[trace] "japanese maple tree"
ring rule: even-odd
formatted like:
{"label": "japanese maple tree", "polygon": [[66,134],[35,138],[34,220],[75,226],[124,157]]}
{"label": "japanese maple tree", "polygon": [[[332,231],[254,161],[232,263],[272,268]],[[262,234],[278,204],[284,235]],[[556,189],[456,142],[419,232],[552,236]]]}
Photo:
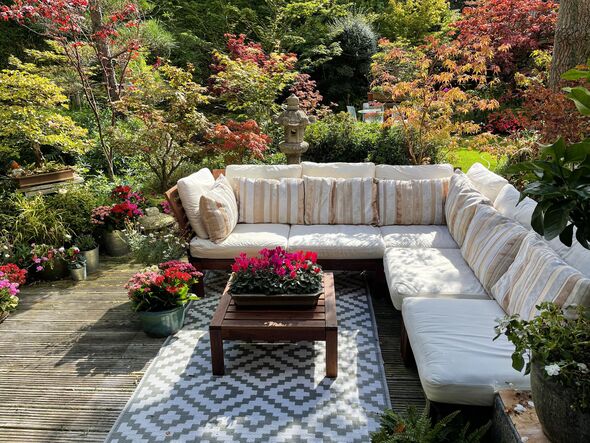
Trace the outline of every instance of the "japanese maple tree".
{"label": "japanese maple tree", "polygon": [[229,119],[225,124],[216,124],[212,129],[207,136],[211,143],[212,148],[223,156],[226,164],[238,163],[242,163],[245,158],[251,157],[259,159],[263,159],[263,154],[268,148],[271,141],[270,137],[261,131],[256,121],[252,120],[241,122]]}
{"label": "japanese maple tree", "polygon": [[469,47],[478,42],[484,37],[490,39],[490,45],[495,54],[493,61],[504,75],[511,75],[521,62],[526,60],[533,50],[552,47],[557,17],[558,2],[551,0],[477,0],[468,3],[462,12],[462,19],[454,23],[457,41],[464,47]]}
{"label": "japanese maple tree", "polygon": [[[107,131],[103,116],[106,110],[110,117],[108,124],[114,125],[117,114],[115,103],[121,98],[126,80],[129,64],[133,58],[137,56],[142,43],[142,15],[138,5],[135,1],[113,2],[106,0],[16,0],[10,5],[0,6],[0,19],[7,21],[12,20],[59,43],[71,66],[77,74],[81,83],[84,95],[94,117],[101,147],[105,156],[109,175],[114,176],[113,164],[114,150],[107,140]],[[102,91],[95,89],[97,67],[100,74]]]}

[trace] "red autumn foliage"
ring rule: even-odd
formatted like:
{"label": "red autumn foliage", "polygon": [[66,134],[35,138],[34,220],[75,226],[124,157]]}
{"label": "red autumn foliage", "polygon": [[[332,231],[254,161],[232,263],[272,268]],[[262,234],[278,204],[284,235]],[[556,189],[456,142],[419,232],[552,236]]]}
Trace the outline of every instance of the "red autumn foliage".
{"label": "red autumn foliage", "polygon": [[309,115],[314,115],[322,117],[331,112],[330,106],[322,105],[323,97],[317,89],[317,83],[307,74],[299,73],[289,90],[290,92],[298,97],[300,101],[300,108],[305,111]]}
{"label": "red autumn foliage", "polygon": [[528,119],[524,118],[522,114],[514,112],[512,109],[503,109],[503,110],[490,113],[487,118],[488,122],[485,129],[491,133],[503,135],[508,135],[522,130],[529,125]]}
{"label": "red autumn foliage", "polygon": [[569,143],[574,143],[583,140],[590,132],[590,120],[578,112],[573,102],[561,91],[555,91],[541,84],[535,84],[528,87],[523,94],[523,107],[525,114],[528,119],[527,128],[539,131],[542,143],[553,143],[561,136]]}
{"label": "red autumn foliage", "polygon": [[246,156],[251,156],[259,159],[263,159],[263,153],[268,149],[271,139],[268,135],[262,133],[256,121],[252,120],[241,122],[229,119],[225,124],[216,124],[206,137],[210,140],[213,149],[219,151],[225,158],[226,164],[237,163],[241,163]]}
{"label": "red autumn foliage", "polygon": [[469,46],[473,43],[488,37],[492,46],[496,53],[494,62],[505,76],[513,73],[517,67],[525,61],[533,50],[551,47],[557,19],[558,2],[551,0],[477,0],[471,2],[462,11],[463,15],[462,19],[454,23],[457,33],[456,37],[458,42],[464,46]]}

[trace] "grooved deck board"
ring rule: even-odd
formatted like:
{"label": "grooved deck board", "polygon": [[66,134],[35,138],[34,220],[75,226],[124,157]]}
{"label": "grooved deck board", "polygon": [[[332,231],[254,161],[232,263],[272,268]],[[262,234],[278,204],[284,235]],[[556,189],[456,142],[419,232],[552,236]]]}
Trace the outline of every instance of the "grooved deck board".
{"label": "grooved deck board", "polygon": [[[138,267],[125,263],[124,259],[103,259],[100,272],[85,282],[64,281],[38,284],[23,288],[19,309],[0,325],[0,443],[39,442],[55,443],[86,442],[102,442],[139,382],[152,359],[156,356],[164,340],[150,338],[141,332],[137,316],[131,312],[123,285]],[[404,368],[399,351],[400,315],[392,306],[388,294],[374,294],[373,300],[386,376],[393,409],[400,410],[409,405],[424,406],[423,393],[415,369]]]}

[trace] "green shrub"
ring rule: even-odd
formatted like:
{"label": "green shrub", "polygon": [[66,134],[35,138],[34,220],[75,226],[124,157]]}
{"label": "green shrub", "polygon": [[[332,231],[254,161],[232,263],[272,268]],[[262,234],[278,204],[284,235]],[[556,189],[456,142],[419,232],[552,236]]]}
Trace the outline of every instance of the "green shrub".
{"label": "green shrub", "polygon": [[47,204],[51,209],[60,213],[62,221],[66,228],[72,232],[74,236],[80,236],[93,233],[95,227],[90,222],[90,215],[93,208],[99,205],[99,200],[93,190],[89,186],[73,185],[69,185],[61,188],[59,193],[46,196]]}
{"label": "green shrub", "polygon": [[138,262],[147,265],[154,265],[164,262],[181,258],[186,252],[187,245],[181,234],[176,230],[146,234],[141,233],[138,229],[127,228],[127,236],[133,257]]}
{"label": "green shrub", "polygon": [[17,193],[13,195],[13,203],[16,209],[16,214],[12,228],[9,232],[16,243],[33,243],[46,244],[57,247],[62,246],[71,239],[72,232],[65,224],[63,218],[63,210],[55,209],[50,206],[45,198],[41,194],[29,198]]}
{"label": "green shrub", "polygon": [[403,145],[404,141],[401,133],[396,127],[388,128],[378,123],[366,123],[355,121],[348,113],[340,113],[328,116],[307,128],[305,138],[311,144],[308,152],[304,154],[305,160],[324,162],[338,161],[345,162],[352,162],[373,161],[378,163],[399,164],[407,164],[408,162]]}

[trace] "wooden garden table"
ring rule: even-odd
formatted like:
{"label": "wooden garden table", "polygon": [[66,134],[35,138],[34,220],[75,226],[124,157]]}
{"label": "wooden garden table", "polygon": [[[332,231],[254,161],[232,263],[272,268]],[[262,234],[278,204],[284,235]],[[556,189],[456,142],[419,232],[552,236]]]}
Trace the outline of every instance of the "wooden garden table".
{"label": "wooden garden table", "polygon": [[224,375],[224,363],[223,340],[238,340],[272,342],[295,341],[326,341],[326,377],[337,378],[338,366],[337,336],[338,332],[333,273],[324,273],[324,292],[314,308],[290,308],[286,307],[268,308],[238,308],[234,303],[228,291],[229,283],[226,287],[209,327],[211,347],[212,371],[214,375]]}

